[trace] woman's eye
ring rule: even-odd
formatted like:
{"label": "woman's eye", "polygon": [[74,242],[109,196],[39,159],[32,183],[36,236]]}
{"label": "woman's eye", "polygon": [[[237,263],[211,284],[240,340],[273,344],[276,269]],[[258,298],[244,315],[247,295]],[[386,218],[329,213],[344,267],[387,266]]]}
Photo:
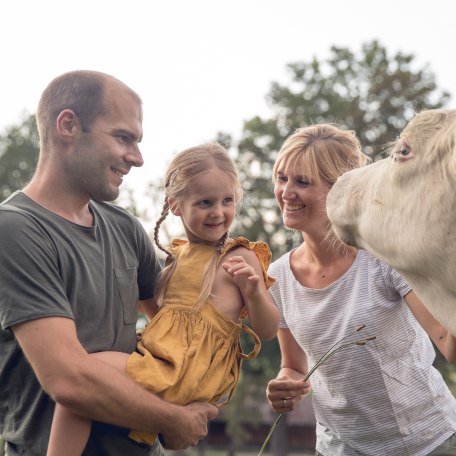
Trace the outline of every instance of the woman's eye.
{"label": "woman's eye", "polygon": [[277,176],[276,179],[279,182],[287,182],[287,180],[286,176]]}

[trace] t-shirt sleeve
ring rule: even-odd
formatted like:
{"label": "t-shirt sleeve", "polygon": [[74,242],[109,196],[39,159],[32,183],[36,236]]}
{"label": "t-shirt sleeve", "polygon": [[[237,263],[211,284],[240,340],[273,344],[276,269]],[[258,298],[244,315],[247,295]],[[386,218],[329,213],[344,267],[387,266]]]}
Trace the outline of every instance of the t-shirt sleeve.
{"label": "t-shirt sleeve", "polygon": [[382,262],[381,261],[382,271],[386,285],[390,288],[396,290],[400,294],[402,298],[413,289],[405,280],[400,273],[390,266]]}
{"label": "t-shirt sleeve", "polygon": [[0,323],[4,329],[18,323],[44,317],[58,316],[74,318],[72,311],[64,290],[59,271],[59,261],[52,240],[45,230],[35,219],[18,210],[1,208],[0,213],[0,250],[1,254],[0,269]]}
{"label": "t-shirt sleeve", "polygon": [[283,286],[283,281],[284,277],[282,276],[284,271],[280,266],[280,260],[271,264],[268,269],[268,274],[275,277],[276,280],[271,286],[268,290],[268,292],[274,305],[277,307],[280,313],[280,317],[279,328],[288,328],[287,324],[284,317],[283,304],[282,299],[281,286]]}
{"label": "t-shirt sleeve", "polygon": [[141,300],[151,298],[154,294],[154,288],[156,281],[161,270],[161,267],[152,242],[141,223],[135,218],[135,225],[137,244],[138,262],[138,279],[139,299]]}

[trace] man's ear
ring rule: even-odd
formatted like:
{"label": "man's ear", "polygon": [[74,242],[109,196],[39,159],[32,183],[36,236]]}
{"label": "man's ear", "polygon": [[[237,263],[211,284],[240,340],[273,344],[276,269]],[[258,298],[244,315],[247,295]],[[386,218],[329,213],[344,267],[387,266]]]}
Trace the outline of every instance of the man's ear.
{"label": "man's ear", "polygon": [[170,208],[171,213],[176,216],[180,216],[181,214],[178,204],[175,200],[168,196],[167,201]]}
{"label": "man's ear", "polygon": [[73,110],[67,109],[61,111],[56,120],[56,131],[58,136],[62,141],[67,142],[71,142],[74,140],[75,136],[80,130],[80,124],[76,114]]}

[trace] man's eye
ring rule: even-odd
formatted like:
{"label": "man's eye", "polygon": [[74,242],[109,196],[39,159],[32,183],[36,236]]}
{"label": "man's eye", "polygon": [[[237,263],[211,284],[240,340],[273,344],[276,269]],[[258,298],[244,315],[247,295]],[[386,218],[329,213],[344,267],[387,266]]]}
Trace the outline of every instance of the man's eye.
{"label": "man's eye", "polygon": [[129,137],[125,135],[118,135],[117,137],[118,141],[124,144],[128,144],[130,141],[130,137]]}

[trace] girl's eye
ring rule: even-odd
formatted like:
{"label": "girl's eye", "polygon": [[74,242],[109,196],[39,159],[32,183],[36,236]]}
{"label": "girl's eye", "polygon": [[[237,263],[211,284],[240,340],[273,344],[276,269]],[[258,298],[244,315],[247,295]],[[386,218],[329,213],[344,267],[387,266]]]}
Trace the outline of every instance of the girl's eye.
{"label": "girl's eye", "polygon": [[234,198],[230,197],[228,197],[224,199],[224,202],[227,203],[232,203],[234,200]]}
{"label": "girl's eye", "polygon": [[209,200],[203,200],[197,203],[199,204],[197,205],[202,206],[206,206],[210,204]]}

